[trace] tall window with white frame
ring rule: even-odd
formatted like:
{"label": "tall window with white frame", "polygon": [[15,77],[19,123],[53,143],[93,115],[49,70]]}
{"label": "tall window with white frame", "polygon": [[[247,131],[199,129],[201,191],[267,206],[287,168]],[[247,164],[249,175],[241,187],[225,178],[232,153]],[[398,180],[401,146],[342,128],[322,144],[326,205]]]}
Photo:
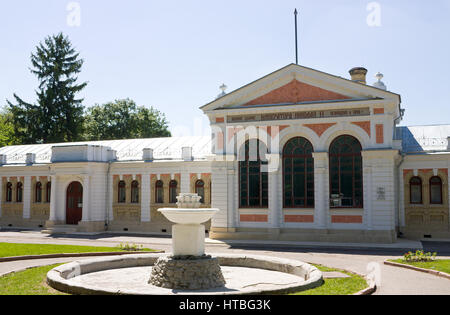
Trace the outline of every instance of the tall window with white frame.
{"label": "tall window with white frame", "polygon": [[13,198],[13,184],[10,182],[8,182],[6,186],[6,202],[12,202]]}
{"label": "tall window with white frame", "polygon": [[289,140],[284,147],[282,159],[283,161],[283,184],[284,208],[314,208],[314,162],[312,154],[313,150],[312,144],[306,139],[302,137],[297,137]]}
{"label": "tall window with white frame", "polygon": [[20,182],[18,182],[16,188],[16,202],[18,203],[22,203],[23,201],[23,184]]}
{"label": "tall window with white frame", "polygon": [[139,186],[139,182],[135,180],[131,184],[131,203],[135,203],[135,204],[139,203],[139,190],[140,190]]}
{"label": "tall window with white frame", "polygon": [[197,180],[195,184],[195,192],[197,195],[201,197],[200,201],[203,205],[205,202],[205,185],[203,180]]}
{"label": "tall window with white frame", "polygon": [[[330,146],[329,152],[330,174],[330,191],[332,203],[330,205],[334,207],[363,208],[363,182],[361,144],[355,137],[348,135],[344,135],[335,139]],[[337,199],[337,203],[333,202]]]}
{"label": "tall window with white frame", "polygon": [[416,176],[411,178],[409,182],[410,188],[410,204],[421,204],[423,203],[422,194],[422,181],[420,177]]}
{"label": "tall window with white frame", "polygon": [[254,139],[247,141],[244,145],[244,152],[240,153],[239,172],[239,202],[240,208],[268,208],[268,177],[267,170],[262,169],[267,166],[267,161],[265,160],[265,156],[267,150],[261,141]]}
{"label": "tall window with white frame", "polygon": [[46,202],[49,203],[50,203],[51,199],[51,182],[49,181],[46,186]]}
{"label": "tall window with white frame", "polygon": [[41,182],[37,182],[36,184],[35,191],[35,202],[38,203],[42,202],[42,186]]}
{"label": "tall window with white frame", "polygon": [[125,181],[120,181],[118,185],[118,203],[126,203],[126,185]]}
{"label": "tall window with white frame", "polygon": [[164,202],[164,185],[162,181],[160,180],[158,180],[155,184],[155,202],[158,204],[163,204]]}
{"label": "tall window with white frame", "polygon": [[169,203],[173,204],[177,203],[177,198],[178,192],[177,194],[178,184],[176,180],[171,180],[169,184]]}
{"label": "tall window with white frame", "polygon": [[433,204],[441,204],[443,203],[442,192],[442,181],[440,177],[438,176],[433,176],[430,180],[430,203]]}

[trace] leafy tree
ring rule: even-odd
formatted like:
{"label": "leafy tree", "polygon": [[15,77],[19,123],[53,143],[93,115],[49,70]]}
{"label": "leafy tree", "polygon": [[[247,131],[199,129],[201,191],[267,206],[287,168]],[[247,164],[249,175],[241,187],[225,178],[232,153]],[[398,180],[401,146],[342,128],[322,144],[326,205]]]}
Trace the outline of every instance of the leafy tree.
{"label": "leafy tree", "polygon": [[87,83],[76,84],[77,76],[80,72],[84,61],[78,58],[80,54],[76,52],[68,38],[61,33],[48,37],[36,47],[36,52],[31,54],[31,61],[32,65],[31,72],[36,75],[39,81],[39,86],[37,92],[37,104],[27,103],[14,93],[17,104],[13,104],[7,100],[9,107],[14,119],[14,130],[17,137],[25,144],[43,143],[70,142],[80,140],[83,134],[83,99],[77,99],[75,95],[85,88]]}
{"label": "leafy tree", "polygon": [[85,118],[85,130],[86,134],[85,138],[90,141],[99,140],[132,139],[163,137],[170,137],[171,135],[168,129],[168,123],[164,114],[153,108],[147,108],[143,106],[137,106],[133,100],[127,99],[123,99],[101,105],[96,105],[88,109]]}
{"label": "leafy tree", "polygon": [[12,122],[12,114],[6,111],[2,112],[0,110],[0,147],[16,144],[17,140],[14,133],[14,126]]}

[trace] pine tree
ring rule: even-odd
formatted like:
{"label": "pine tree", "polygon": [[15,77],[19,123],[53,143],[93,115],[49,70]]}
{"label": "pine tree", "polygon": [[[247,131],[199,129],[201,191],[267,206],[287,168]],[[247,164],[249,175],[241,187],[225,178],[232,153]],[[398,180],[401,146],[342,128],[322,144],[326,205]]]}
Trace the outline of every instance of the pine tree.
{"label": "pine tree", "polygon": [[37,91],[37,104],[31,104],[24,101],[14,93],[17,105],[13,104],[7,100],[11,112],[14,118],[14,131],[23,144],[69,142],[80,140],[83,135],[83,99],[77,99],[75,95],[85,88],[87,83],[76,84],[77,76],[80,72],[84,61],[78,58],[80,54],[76,52],[68,38],[61,33],[48,37],[36,47],[36,52],[30,56],[32,65],[31,72],[36,75],[39,81],[39,87]]}

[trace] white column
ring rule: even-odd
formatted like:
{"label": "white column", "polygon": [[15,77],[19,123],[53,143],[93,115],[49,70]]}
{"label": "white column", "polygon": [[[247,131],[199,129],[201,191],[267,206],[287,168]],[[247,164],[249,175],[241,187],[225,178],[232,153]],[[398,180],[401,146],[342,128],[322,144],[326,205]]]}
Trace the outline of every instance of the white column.
{"label": "white column", "polygon": [[[228,198],[227,203],[229,208],[227,214],[227,227],[229,228],[233,228],[237,227],[238,219],[239,218],[235,215],[234,206],[237,197],[235,195],[235,179],[236,171],[232,167],[227,170],[227,187],[228,195],[227,193]],[[212,199],[214,199],[214,196],[212,196]]]}
{"label": "white column", "polygon": [[30,176],[26,176],[24,177],[23,190],[23,218],[26,219],[30,219],[31,215],[31,196],[32,192],[31,185],[31,178]]}
{"label": "white column", "polygon": [[405,207],[404,192],[405,194],[404,187],[403,169],[398,167],[398,172],[399,184],[398,190],[399,196],[398,195],[399,201],[399,226],[402,228],[406,227],[405,226]]}
{"label": "white column", "polygon": [[50,211],[49,220],[52,221],[57,221],[56,206],[56,193],[57,181],[57,177],[53,175],[52,177],[51,175],[51,187],[50,206]]}
{"label": "white column", "polygon": [[148,174],[142,174],[141,179],[141,222],[149,222],[151,221],[150,208],[151,204],[150,193],[150,175]]}
{"label": "white column", "polygon": [[218,165],[213,167],[212,172],[212,208],[217,208],[220,210],[212,219],[212,223],[211,225],[212,229],[217,228],[228,228],[229,221],[229,212],[232,211],[232,207],[228,203],[228,181],[229,177],[234,177],[234,175],[228,175],[227,169],[226,162],[220,162],[221,166]]}
{"label": "white column", "polygon": [[112,175],[107,175],[109,176],[108,181],[109,185],[108,190],[109,194],[107,198],[108,216],[108,218],[110,222],[114,220],[113,208],[114,192],[114,176]]}
{"label": "white column", "polygon": [[279,219],[282,208],[280,208],[279,197],[279,177],[280,161],[279,154],[270,154],[268,168],[268,187],[269,201],[268,199],[269,207],[269,223],[272,228],[280,228],[280,223],[281,223]]}
{"label": "white column", "polygon": [[363,160],[363,164],[366,164],[363,169],[363,184],[364,194],[363,192],[364,200],[364,213],[365,223],[368,230],[371,230],[373,226],[373,211],[372,202],[374,199],[373,193],[372,174],[372,166],[367,165],[367,161]]}
{"label": "white column", "polygon": [[328,224],[329,198],[330,200],[329,187],[329,160],[327,152],[319,152],[313,153],[314,163],[314,172],[315,210],[314,219],[315,223],[318,228],[327,228]]}
{"label": "white column", "polygon": [[89,174],[84,176],[83,185],[83,201],[82,206],[83,204],[82,211],[82,221],[85,222],[89,222],[90,220],[90,190],[91,192],[90,183],[90,178]]}
{"label": "white column", "polygon": [[184,171],[184,172],[181,173],[180,193],[190,193],[190,173]]}

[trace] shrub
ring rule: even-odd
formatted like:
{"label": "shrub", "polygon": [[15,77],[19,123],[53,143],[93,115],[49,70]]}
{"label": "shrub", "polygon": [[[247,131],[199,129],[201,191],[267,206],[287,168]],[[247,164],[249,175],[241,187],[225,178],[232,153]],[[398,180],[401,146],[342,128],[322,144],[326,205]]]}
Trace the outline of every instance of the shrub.
{"label": "shrub", "polygon": [[124,243],[120,243],[118,246],[119,249],[126,251],[142,251],[143,249],[143,245]]}
{"label": "shrub", "polygon": [[435,251],[434,253],[428,252],[426,253],[422,250],[417,250],[415,253],[411,252],[405,253],[404,256],[403,260],[407,262],[425,262],[434,261],[436,258],[437,254]]}

